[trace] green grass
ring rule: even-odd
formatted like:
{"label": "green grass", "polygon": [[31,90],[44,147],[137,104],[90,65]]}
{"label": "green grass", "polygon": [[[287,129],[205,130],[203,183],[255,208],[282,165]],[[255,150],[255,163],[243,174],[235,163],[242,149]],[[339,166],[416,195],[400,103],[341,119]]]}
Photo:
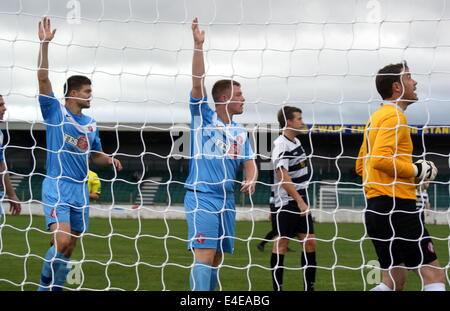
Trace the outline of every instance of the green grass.
{"label": "green grass", "polygon": [[[186,236],[187,226],[184,220],[171,220],[105,219],[91,218],[89,226],[90,232],[79,241],[72,257],[73,261],[84,259],[82,266],[83,276],[82,289],[90,289],[161,290],[188,290],[189,266],[192,262],[192,253],[186,250],[186,242],[182,241]],[[367,241],[359,242],[364,233],[363,224],[342,224],[316,223],[315,228],[318,239],[317,246],[318,265],[316,290],[364,290],[364,279],[370,270],[358,268],[364,263],[376,258],[371,242]],[[50,234],[44,230],[44,218],[36,216],[6,216],[5,222],[0,231],[0,290],[35,290],[43,260],[36,256],[43,256],[49,247]],[[269,222],[238,222],[236,230],[238,239],[235,243],[235,254],[225,254],[224,266],[220,271],[220,278],[223,290],[272,290],[271,279],[269,268],[271,243],[267,244],[264,254],[255,249],[258,241],[255,237],[262,238],[270,228]],[[289,246],[297,252],[286,254],[285,265],[289,267],[284,273],[284,290],[304,290],[301,281],[299,243],[292,241]],[[440,239],[433,240],[441,264],[445,266],[449,261],[448,232],[448,226],[440,225],[428,225],[430,234]],[[420,290],[420,279],[411,271],[406,290]],[[79,285],[65,285],[76,289]],[[368,289],[374,285],[367,285]]]}

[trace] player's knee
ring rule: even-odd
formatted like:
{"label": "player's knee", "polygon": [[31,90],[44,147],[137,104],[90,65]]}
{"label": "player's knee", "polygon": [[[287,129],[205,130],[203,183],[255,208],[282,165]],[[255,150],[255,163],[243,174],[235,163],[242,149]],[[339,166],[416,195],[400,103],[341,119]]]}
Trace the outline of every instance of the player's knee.
{"label": "player's knee", "polygon": [[67,236],[62,235],[55,239],[55,243],[54,244],[58,252],[61,252],[66,253],[66,252],[71,246],[72,245],[70,236],[65,237]]}
{"label": "player's knee", "polygon": [[429,273],[429,279],[427,283],[445,283],[445,273],[443,269],[441,268],[432,268],[431,273]]}
{"label": "player's knee", "polygon": [[273,246],[273,253],[284,254],[286,253],[289,241],[290,240],[284,239],[283,238],[276,241]]}
{"label": "player's knee", "polygon": [[305,251],[309,253],[310,252],[315,252],[316,250],[316,240],[314,239],[308,239],[305,243]]}

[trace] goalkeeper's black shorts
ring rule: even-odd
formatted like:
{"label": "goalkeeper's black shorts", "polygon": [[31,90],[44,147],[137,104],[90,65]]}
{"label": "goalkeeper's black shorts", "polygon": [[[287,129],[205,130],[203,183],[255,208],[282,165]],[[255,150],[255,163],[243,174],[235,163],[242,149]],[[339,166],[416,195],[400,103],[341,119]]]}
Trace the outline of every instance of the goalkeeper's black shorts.
{"label": "goalkeeper's black shorts", "polygon": [[437,259],[433,244],[428,232],[424,224],[421,211],[416,209],[416,200],[394,198],[387,196],[380,196],[366,200],[368,204],[365,214],[365,223],[368,235],[371,239],[375,248],[380,263],[380,267],[384,269],[402,264],[409,268],[417,268],[421,265],[427,264]]}
{"label": "goalkeeper's black shorts", "polygon": [[[281,208],[271,207],[272,215],[272,230],[278,235],[285,238],[287,237],[291,238],[297,236],[297,234],[314,234],[314,227],[313,220],[311,214],[304,216],[300,216],[300,211],[296,202],[294,201],[289,201],[289,203]],[[308,203],[306,193],[302,193],[302,197],[307,205]]]}

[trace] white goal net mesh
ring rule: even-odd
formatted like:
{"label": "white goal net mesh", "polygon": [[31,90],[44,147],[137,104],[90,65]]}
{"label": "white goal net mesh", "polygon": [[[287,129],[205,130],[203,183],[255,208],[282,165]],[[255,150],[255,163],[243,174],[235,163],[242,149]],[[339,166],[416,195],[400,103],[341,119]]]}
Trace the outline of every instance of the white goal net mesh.
{"label": "white goal net mesh", "polygon": [[[205,30],[204,56],[206,68],[205,82],[212,109],[211,87],[218,79],[233,79],[240,82],[246,100],[243,114],[233,119],[248,130],[259,172],[255,193],[250,197],[239,192],[243,176],[242,168],[237,173],[235,191],[237,218],[234,255],[225,254],[218,268],[219,290],[272,290],[270,258],[273,242],[264,237],[271,228],[269,203],[273,173],[270,161],[273,140],[280,135],[276,111],[287,105],[301,108],[308,128],[299,138],[307,154],[311,175],[307,192],[314,220],[317,262],[315,290],[368,290],[380,282],[380,269],[375,252],[364,225],[365,198],[360,177],[354,171],[365,123],[382,102],[375,88],[375,73],[385,65],[406,60],[417,85],[418,102],[410,106],[406,113],[412,134],[415,157],[434,161],[440,172],[428,189],[430,208],[425,219],[448,286],[450,262],[449,166],[450,62],[448,55],[450,44],[450,1],[446,0],[284,0],[141,1],[137,0],[9,0],[0,2],[0,92],[8,109],[1,124],[6,170],[23,208],[20,216],[11,216],[8,195],[2,190],[1,202],[3,214],[0,223],[0,290],[36,290],[52,233],[46,229],[42,206],[42,182],[46,176],[46,131],[38,101],[37,62],[40,43],[37,34],[37,23],[46,15],[58,31],[49,46],[49,75],[56,97],[63,103],[63,84],[71,75],[84,75],[92,80],[93,96],[91,108],[82,111],[97,121],[104,153],[121,160],[123,171],[89,164],[101,182],[100,198],[91,200],[89,230],[81,235],[72,254],[64,290],[189,290],[189,275],[194,261],[192,252],[187,250],[187,228],[183,203],[189,166],[189,93],[192,87],[192,19],[198,16],[200,29]],[[301,263],[301,243],[292,238],[284,262],[284,290],[303,290],[304,267]],[[411,275],[406,290],[423,290],[423,278]],[[265,247],[257,248],[261,241],[267,241]]]}

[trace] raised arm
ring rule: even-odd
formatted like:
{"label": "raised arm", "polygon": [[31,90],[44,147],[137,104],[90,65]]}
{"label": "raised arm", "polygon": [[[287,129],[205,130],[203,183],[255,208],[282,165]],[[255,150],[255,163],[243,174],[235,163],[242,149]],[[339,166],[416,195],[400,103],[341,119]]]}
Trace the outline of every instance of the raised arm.
{"label": "raised arm", "polygon": [[51,24],[50,19],[46,18],[39,22],[38,31],[39,38],[40,42],[40,47],[38,59],[38,71],[39,93],[42,95],[48,95],[52,93],[52,88],[51,83],[49,79],[48,68],[49,68],[48,51],[49,43],[54,37],[56,30],[57,29],[51,30]]}
{"label": "raised arm", "polygon": [[205,37],[205,31],[199,29],[198,24],[198,18],[194,18],[192,25],[192,29],[194,41],[194,50],[192,66],[192,80],[193,84],[192,89],[192,97],[197,98],[204,98],[202,97],[207,94],[204,86],[204,79],[205,69],[203,53],[203,45]]}

